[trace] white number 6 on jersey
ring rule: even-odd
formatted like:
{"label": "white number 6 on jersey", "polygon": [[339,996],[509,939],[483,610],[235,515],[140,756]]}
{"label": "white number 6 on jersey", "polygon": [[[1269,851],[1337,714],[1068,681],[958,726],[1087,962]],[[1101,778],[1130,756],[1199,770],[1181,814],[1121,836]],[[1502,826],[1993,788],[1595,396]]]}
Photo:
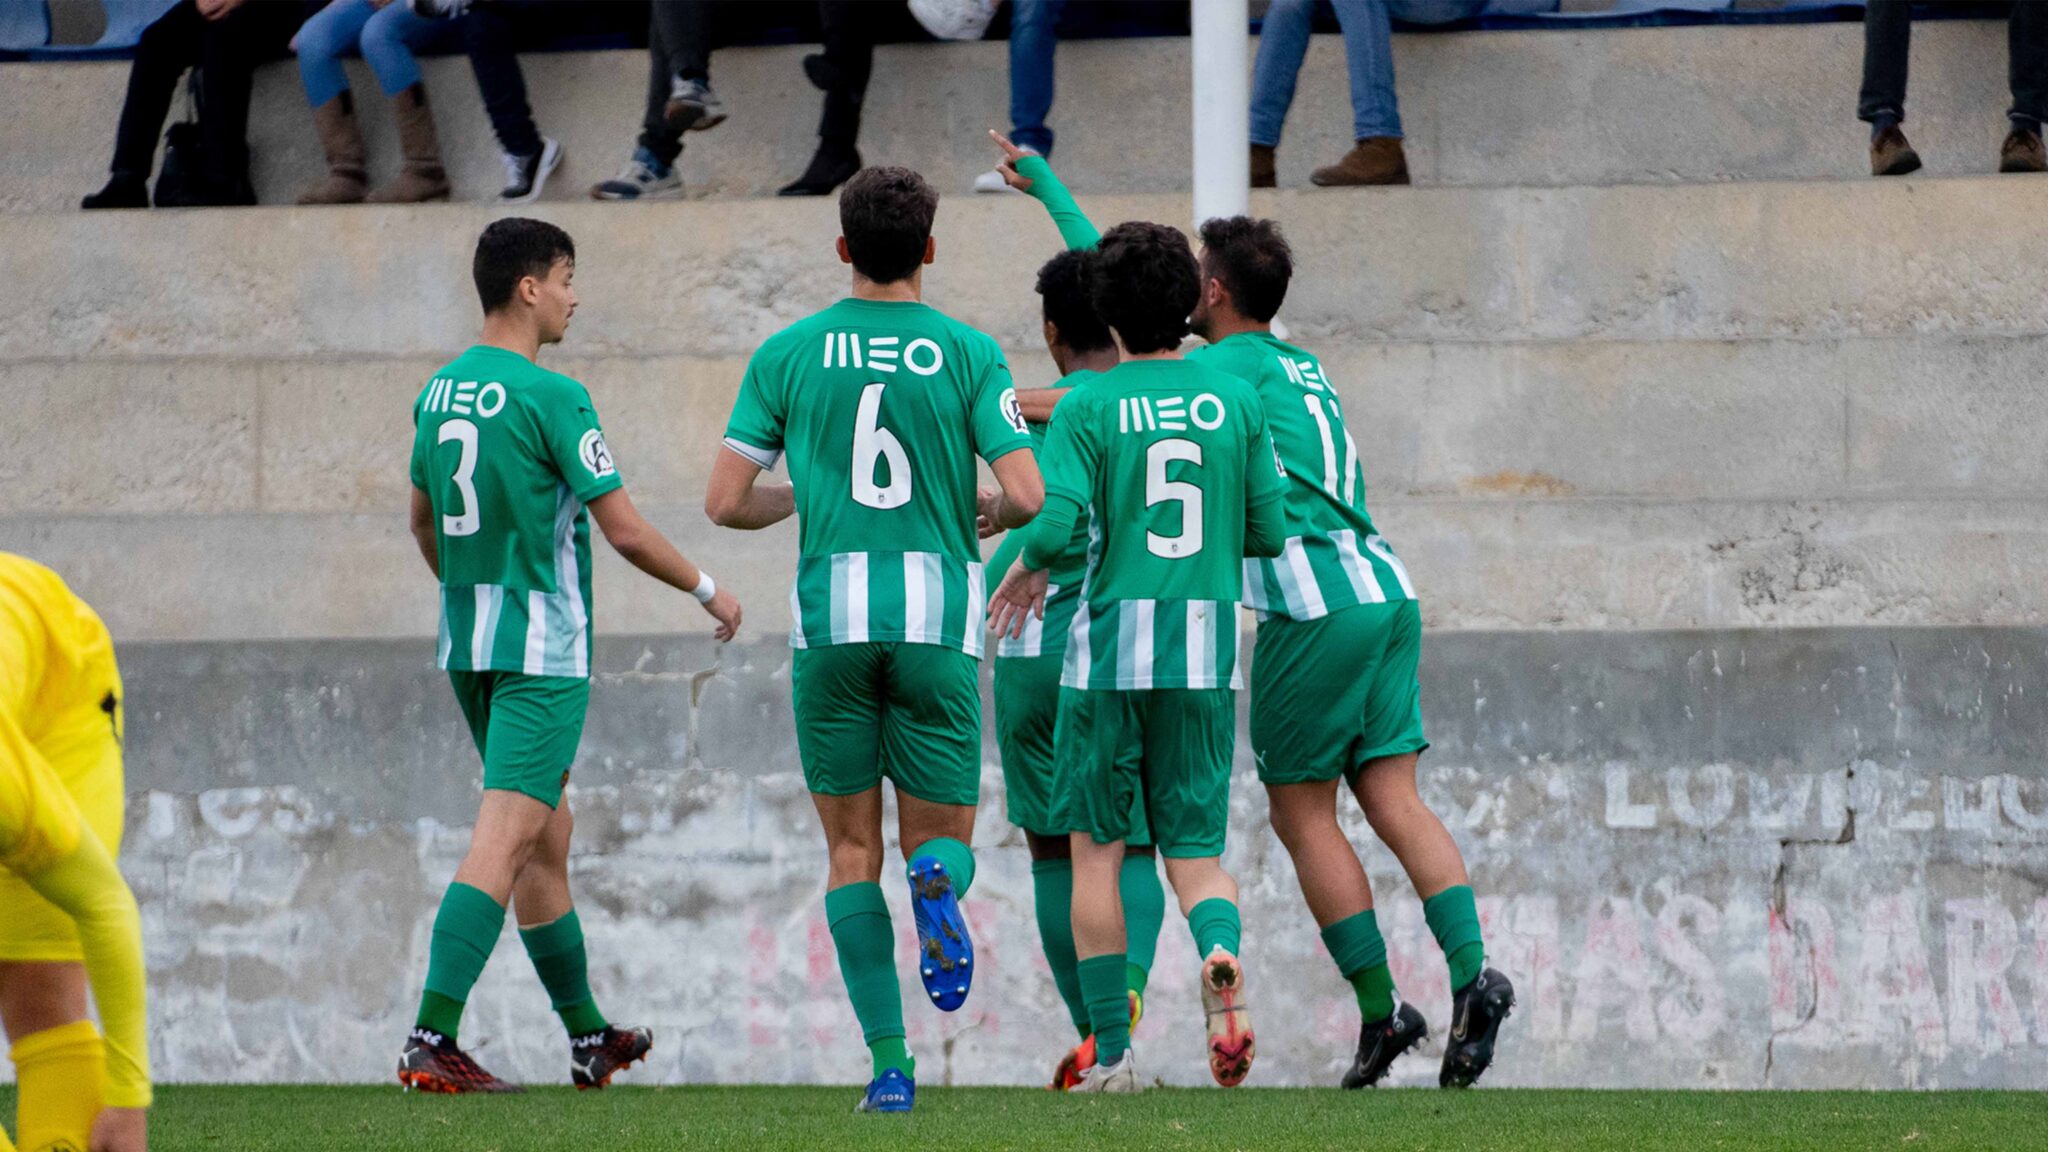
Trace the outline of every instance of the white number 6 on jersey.
{"label": "white number 6 on jersey", "polygon": [[[900,508],[909,502],[912,491],[911,469],[904,448],[896,435],[879,424],[879,408],[886,383],[868,384],[863,390],[858,408],[853,448],[851,475],[852,498],[860,505],[881,509]],[[874,483],[879,461],[886,461],[891,479],[886,487]]]}

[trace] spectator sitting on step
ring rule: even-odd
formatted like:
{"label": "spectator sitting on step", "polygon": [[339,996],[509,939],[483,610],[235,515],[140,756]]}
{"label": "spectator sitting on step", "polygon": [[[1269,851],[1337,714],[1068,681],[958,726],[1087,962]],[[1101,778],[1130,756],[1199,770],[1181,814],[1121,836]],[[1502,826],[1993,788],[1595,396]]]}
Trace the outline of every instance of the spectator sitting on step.
{"label": "spectator sitting on step", "polygon": [[[325,179],[302,192],[297,201],[302,205],[371,202],[401,203],[448,199],[450,190],[424,85],[412,48],[429,40],[441,25],[392,0],[332,0],[302,26],[292,43],[328,169]],[[392,105],[405,164],[395,181],[373,192],[368,189],[366,153],[341,55],[358,47]]]}
{"label": "spectator sitting on step", "polygon": [[541,135],[531,113],[522,71],[516,55],[516,35],[521,24],[543,13],[547,0],[408,0],[414,12],[425,18],[458,20],[473,73],[500,148],[506,172],[506,184],[497,198],[499,204],[523,204],[538,201],[548,178],[561,162],[562,148],[556,140]]}
{"label": "spectator sitting on step", "polygon": [[[1910,37],[1910,4],[1904,0],[1870,0],[1865,11],[1865,44],[1858,118],[1871,125],[1870,159],[1873,176],[1904,175],[1922,167],[1920,158],[1902,132]],[[2048,149],[2043,149],[2042,122],[2048,115],[2048,6],[2027,0],[2011,3],[2008,18],[2009,83],[2013,104],[2007,115],[2011,126],[2001,146],[1999,172],[2048,172]]]}
{"label": "spectator sitting on step", "polygon": [[650,75],[642,129],[633,155],[618,175],[591,188],[592,197],[602,200],[631,200],[681,196],[684,187],[675,165],[684,148],[683,133],[711,129],[726,120],[726,111],[709,84],[710,34],[713,0],[654,0],[650,7],[649,32]]}
{"label": "spectator sitting on step", "polygon": [[[1054,98],[1055,57],[1058,41],[1057,29],[1068,0],[1012,0],[1008,55],[1011,131],[1008,138],[1026,153],[1050,157],[1055,136],[1046,123]],[[972,186],[976,193],[999,193],[1011,190],[1002,167],[978,174]]]}
{"label": "spectator sitting on step", "polygon": [[[1391,41],[1391,18],[1414,24],[1437,25],[1473,18],[1486,8],[1486,0],[1331,0],[1344,38],[1354,119],[1354,147],[1336,163],[1315,169],[1311,182],[1322,186],[1409,184],[1394,74]],[[1276,180],[1276,150],[1310,37],[1314,0],[1274,0],[1262,23],[1253,77],[1250,116],[1251,186],[1274,187]]]}
{"label": "spectator sitting on step", "polygon": [[156,203],[160,207],[254,204],[255,197],[248,173],[247,123],[254,66],[281,54],[305,13],[298,0],[182,0],[146,29],[136,47],[119,122],[109,180],[101,190],[82,199],[82,209],[147,207],[157,145],[180,77],[189,68],[198,68],[199,115],[199,168],[189,186],[173,189],[160,182]]}

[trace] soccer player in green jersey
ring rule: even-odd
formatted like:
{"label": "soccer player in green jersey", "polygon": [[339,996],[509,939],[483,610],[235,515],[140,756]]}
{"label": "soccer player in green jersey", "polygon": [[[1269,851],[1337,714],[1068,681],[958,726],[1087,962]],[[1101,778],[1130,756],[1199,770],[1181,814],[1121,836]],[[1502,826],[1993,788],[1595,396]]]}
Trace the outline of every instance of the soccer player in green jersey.
{"label": "soccer player in green jersey", "polygon": [[1497,1030],[1514,1003],[1511,982],[1486,965],[1481,927],[1462,856],[1448,831],[1419,797],[1415,774],[1424,739],[1417,673],[1422,624],[1411,579],[1367,514],[1363,470],[1334,385],[1315,356],[1274,336],[1270,328],[1292,278],[1291,252],[1274,222],[1235,216],[1202,224],[1202,292],[1192,325],[1209,343],[1187,357],[1252,383],[1262,398],[1286,480],[1286,542],[1278,558],[1246,561],[1244,601],[1260,615],[1252,673],[1250,731],[1259,774],[1268,791],[1271,823],[1295,863],[1304,896],[1337,967],[1356,991],[1363,1024],[1355,1061],[1342,1082],[1349,1089],[1375,1084],[1427,1031],[1423,1015],[1396,995],[1364,868],[1336,818],[1339,781],[1353,793],[1377,836],[1395,853],[1424,903],[1425,918],[1447,958],[1454,994],[1453,1023],[1439,1078],[1444,1086],[1470,1086],[1491,1062]]}
{"label": "soccer player in green jersey", "polygon": [[1244,989],[1236,883],[1222,867],[1235,733],[1239,596],[1245,555],[1277,555],[1283,530],[1282,489],[1258,394],[1244,381],[1181,359],[1178,350],[1199,294],[1198,268],[1182,234],[1164,225],[1132,222],[1104,234],[1090,262],[1090,298],[1117,341],[1121,362],[1060,403],[1047,436],[1047,507],[1025,535],[1023,551],[992,599],[991,627],[1015,638],[1043,609],[1050,573],[1085,512],[1089,538],[1082,599],[1069,630],[1056,739],[1057,801],[1072,832],[1074,930],[1080,980],[1099,1056],[1076,1090],[1126,1093],[1140,1088],[1129,1044],[1120,872],[1138,795],[1153,839],[1196,940],[1213,1076],[1226,1087],[1243,1081],[1255,1053]]}
{"label": "soccer player in green jersey", "polygon": [[564,790],[583,726],[589,694],[592,619],[590,517],[618,552],[642,571],[696,598],[717,622],[717,638],[729,641],[742,620],[739,602],[675,549],[633,506],[611,457],[592,400],[582,384],[535,364],[541,346],[561,341],[575,308],[573,243],[564,231],[542,221],[512,218],[490,224],[479,239],[472,269],[485,315],[481,341],[436,373],[414,404],[411,529],[427,565],[442,583],[438,653],[483,762],[483,796],[468,850],[436,913],[420,1014],[400,1057],[398,1077],[410,1089],[448,1093],[517,1091],[485,1070],[456,1045],[464,1005],[500,936],[508,904],[517,912],[521,939],[570,1037],[572,1079],[579,1088],[598,1088],[651,1049],[650,1029],[614,1026],[599,1009],[589,987],[583,935],[569,890],[567,864],[573,820]]}
{"label": "soccer player in green jersey", "polygon": [[[1042,482],[1003,355],[993,339],[921,303],[921,270],[936,253],[930,233],[938,196],[918,174],[902,168],[869,168],[841,189],[839,257],[852,266],[852,296],[768,338],[748,364],[707,493],[707,513],[720,525],[756,530],[798,515],[799,555],[792,597],[792,685],[799,754],[829,848],[826,912],[848,993],[871,1053],[872,1078],[859,1106],[865,1111],[909,1112],[914,1102],[915,1063],[907,1049],[890,914],[880,884],[883,859],[881,780],[893,780],[926,992],[940,1010],[957,1010],[970,989],[973,950],[959,906],[975,876],[970,842],[979,792],[981,725],[978,673],[986,588],[977,539],[978,521],[991,532],[1029,522],[1043,501]],[[760,474],[786,457],[791,485],[758,485]],[[977,491],[976,456],[989,462],[1001,491]]]}

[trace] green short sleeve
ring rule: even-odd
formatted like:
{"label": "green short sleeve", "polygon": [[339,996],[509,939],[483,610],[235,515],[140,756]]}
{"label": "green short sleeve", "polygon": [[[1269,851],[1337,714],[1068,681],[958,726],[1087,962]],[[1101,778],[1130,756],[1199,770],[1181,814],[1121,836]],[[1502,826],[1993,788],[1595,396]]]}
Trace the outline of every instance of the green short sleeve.
{"label": "green short sleeve", "polygon": [[978,375],[972,402],[971,420],[977,455],[991,463],[1016,450],[1033,448],[1033,442],[1018,402],[1010,371],[999,350],[991,347],[988,361]]}
{"label": "green short sleeve", "polygon": [[564,379],[562,387],[541,393],[534,413],[543,446],[564,481],[579,500],[587,503],[624,485],[607,446],[594,404],[581,385]]}
{"label": "green short sleeve", "polygon": [[749,360],[723,439],[727,446],[765,469],[773,469],[783,452],[786,413],[782,411],[780,390],[773,385],[768,349],[764,346]]}

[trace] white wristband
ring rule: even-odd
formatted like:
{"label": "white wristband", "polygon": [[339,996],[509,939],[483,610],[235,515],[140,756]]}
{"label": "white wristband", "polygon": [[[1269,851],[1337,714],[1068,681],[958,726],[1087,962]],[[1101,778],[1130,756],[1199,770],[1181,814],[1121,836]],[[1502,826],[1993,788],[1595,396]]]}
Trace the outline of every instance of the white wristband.
{"label": "white wristband", "polygon": [[701,603],[707,604],[715,597],[717,590],[715,582],[709,573],[701,570],[698,585],[689,592]]}

